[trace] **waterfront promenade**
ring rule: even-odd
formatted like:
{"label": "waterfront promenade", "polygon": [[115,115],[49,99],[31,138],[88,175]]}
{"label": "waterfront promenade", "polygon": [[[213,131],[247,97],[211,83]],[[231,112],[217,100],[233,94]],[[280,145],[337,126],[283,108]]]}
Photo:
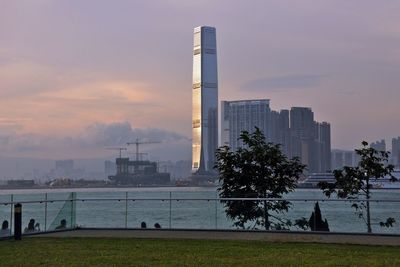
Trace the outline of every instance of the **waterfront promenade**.
{"label": "waterfront promenade", "polygon": [[396,235],[368,234],[331,233],[273,231],[251,231],[229,230],[198,230],[176,229],[172,230],[166,229],[103,229],[86,228],[56,232],[51,232],[41,235],[33,235],[36,237],[56,237],[61,238],[80,237],[91,238],[95,237],[100,238],[132,238],[155,239],[186,239],[209,240],[236,240],[259,241],[271,242],[310,243],[350,244],[365,245],[377,245],[400,246],[400,236]]}

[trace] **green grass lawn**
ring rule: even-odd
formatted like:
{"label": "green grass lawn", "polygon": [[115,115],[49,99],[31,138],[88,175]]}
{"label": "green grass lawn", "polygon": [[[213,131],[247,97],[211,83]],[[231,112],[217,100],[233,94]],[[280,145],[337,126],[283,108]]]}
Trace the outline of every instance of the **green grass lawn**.
{"label": "green grass lawn", "polygon": [[21,242],[9,241],[0,241],[0,266],[319,266],[400,266],[400,248],[396,247],[345,245],[334,245],[291,243],[272,243],[249,241],[221,241],[199,240],[170,240],[99,238],[38,238],[24,238]]}

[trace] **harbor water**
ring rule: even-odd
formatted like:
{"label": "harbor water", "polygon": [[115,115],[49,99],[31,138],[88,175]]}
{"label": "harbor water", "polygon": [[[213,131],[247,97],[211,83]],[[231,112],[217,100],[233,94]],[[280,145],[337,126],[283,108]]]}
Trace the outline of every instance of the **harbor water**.
{"label": "harbor water", "polygon": [[[140,228],[141,223],[145,222],[148,228],[153,228],[155,223],[159,223],[162,228],[185,229],[237,229],[232,226],[233,222],[226,217],[223,204],[217,200],[218,194],[216,188],[186,187],[162,187],[158,188],[132,188],[60,189],[22,190],[4,190],[0,191],[0,221],[7,220],[12,223],[12,205],[3,204],[7,202],[40,201],[33,203],[23,203],[22,210],[23,217],[22,221],[24,228],[32,217],[40,224],[41,230],[52,230],[62,219],[66,219],[71,226],[76,226],[94,228]],[[292,202],[289,212],[278,215],[282,218],[293,220],[304,217],[308,219],[313,211],[316,200],[318,199],[323,219],[327,219],[331,232],[343,232],[362,233],[366,232],[365,222],[355,212],[351,206],[352,202],[331,201],[323,196],[320,190],[310,189],[298,189],[284,197]],[[371,219],[373,232],[380,233],[400,234],[400,190],[374,190],[371,205]],[[396,221],[393,227],[385,228],[379,226],[379,221],[384,221],[389,217],[393,217]],[[71,192],[75,192],[74,197],[75,201],[67,201],[71,196]],[[39,202],[45,201],[64,200],[51,202]],[[293,226],[290,230],[299,230]]]}

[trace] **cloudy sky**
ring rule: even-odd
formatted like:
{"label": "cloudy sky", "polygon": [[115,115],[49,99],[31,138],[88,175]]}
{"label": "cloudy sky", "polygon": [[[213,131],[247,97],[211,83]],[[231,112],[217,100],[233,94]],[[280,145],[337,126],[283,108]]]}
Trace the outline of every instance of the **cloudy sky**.
{"label": "cloudy sky", "polygon": [[51,157],[88,157],[109,152],[105,147],[122,143],[134,136],[164,140],[164,145],[174,157],[190,159],[191,108],[192,34],[194,26],[208,25],[217,27],[220,100],[269,98],[274,110],[298,106],[311,106],[318,121],[329,121],[332,125],[332,144],[334,148],[355,148],[363,139],[371,141],[400,135],[400,2],[393,0],[317,0],[256,0],[252,1],[212,0],[197,1],[181,0],[17,0],[0,0],[0,155]]}

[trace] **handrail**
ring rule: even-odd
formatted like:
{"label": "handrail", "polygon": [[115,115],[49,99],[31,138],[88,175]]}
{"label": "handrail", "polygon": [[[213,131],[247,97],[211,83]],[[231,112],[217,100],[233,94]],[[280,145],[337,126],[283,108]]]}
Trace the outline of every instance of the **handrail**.
{"label": "handrail", "polygon": [[400,203],[400,199],[338,199],[316,198],[78,198],[74,199],[64,199],[42,200],[15,201],[1,202],[0,201],[0,205],[13,205],[18,203],[23,204],[37,204],[59,202],[73,201],[77,202],[94,201],[219,201],[223,202],[228,201],[279,201],[302,202],[313,202],[317,201],[322,202],[371,202],[396,203]]}

